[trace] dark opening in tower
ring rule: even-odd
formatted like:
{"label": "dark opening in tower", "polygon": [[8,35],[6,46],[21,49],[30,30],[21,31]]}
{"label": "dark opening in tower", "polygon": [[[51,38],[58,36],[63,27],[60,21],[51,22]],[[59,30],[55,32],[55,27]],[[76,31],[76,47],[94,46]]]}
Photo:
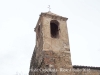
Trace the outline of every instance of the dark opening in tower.
{"label": "dark opening in tower", "polygon": [[56,20],[51,20],[50,23],[51,36],[53,38],[57,38],[59,35],[59,22]]}

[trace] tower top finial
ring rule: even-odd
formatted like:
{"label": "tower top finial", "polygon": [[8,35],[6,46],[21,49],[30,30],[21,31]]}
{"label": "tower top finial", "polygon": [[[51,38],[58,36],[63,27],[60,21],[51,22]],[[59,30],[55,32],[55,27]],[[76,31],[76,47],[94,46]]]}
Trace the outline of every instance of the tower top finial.
{"label": "tower top finial", "polygon": [[49,11],[50,11],[51,7],[50,9],[50,5],[48,5]]}

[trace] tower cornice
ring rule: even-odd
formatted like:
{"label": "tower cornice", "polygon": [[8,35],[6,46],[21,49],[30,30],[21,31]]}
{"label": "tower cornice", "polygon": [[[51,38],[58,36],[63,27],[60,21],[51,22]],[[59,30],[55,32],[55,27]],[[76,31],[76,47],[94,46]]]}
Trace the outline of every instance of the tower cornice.
{"label": "tower cornice", "polygon": [[60,15],[55,14],[50,11],[49,12],[41,13],[40,16],[51,17],[49,18],[56,19],[66,21],[68,20],[68,18],[60,16]]}

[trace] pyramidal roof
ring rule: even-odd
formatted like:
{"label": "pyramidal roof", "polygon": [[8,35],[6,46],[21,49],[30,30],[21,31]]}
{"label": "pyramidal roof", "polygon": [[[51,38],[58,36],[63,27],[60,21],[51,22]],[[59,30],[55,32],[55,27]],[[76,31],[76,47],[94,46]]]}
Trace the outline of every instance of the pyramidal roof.
{"label": "pyramidal roof", "polygon": [[49,11],[44,13],[52,15],[56,16],[60,16],[56,14],[51,12],[52,11]]}
{"label": "pyramidal roof", "polygon": [[49,12],[42,12],[41,15],[42,13],[45,14],[56,16],[66,18],[66,17],[61,16],[51,12],[52,11],[47,11]]}

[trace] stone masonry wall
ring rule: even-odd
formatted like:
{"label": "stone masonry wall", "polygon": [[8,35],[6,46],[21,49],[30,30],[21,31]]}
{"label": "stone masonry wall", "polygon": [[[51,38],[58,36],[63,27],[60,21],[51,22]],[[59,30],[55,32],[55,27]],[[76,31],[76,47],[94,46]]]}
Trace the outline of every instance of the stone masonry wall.
{"label": "stone masonry wall", "polygon": [[65,74],[69,75],[72,73],[70,72],[65,72],[61,70],[64,69],[69,69],[73,67],[69,65],[72,65],[69,63],[71,63],[69,59],[71,59],[67,57],[71,55],[69,53],[65,53],[61,52],[62,53],[56,53],[52,51],[41,51],[39,55],[38,55],[37,51],[39,51],[37,49],[39,48],[35,47],[35,49],[33,53],[32,60],[31,58],[30,70],[29,75],[67,75]]}

